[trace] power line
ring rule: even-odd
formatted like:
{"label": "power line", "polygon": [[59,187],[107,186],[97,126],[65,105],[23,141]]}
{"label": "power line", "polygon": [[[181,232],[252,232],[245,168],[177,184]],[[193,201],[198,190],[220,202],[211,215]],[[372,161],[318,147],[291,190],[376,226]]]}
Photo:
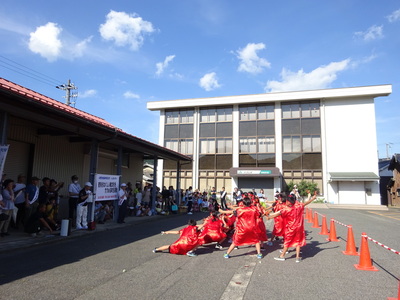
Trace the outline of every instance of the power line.
{"label": "power line", "polygon": [[46,84],[53,86],[53,87],[62,84],[61,81],[60,81],[49,76],[34,70],[3,56],[4,55],[0,55],[0,66],[1,66],[12,71],[25,76]]}

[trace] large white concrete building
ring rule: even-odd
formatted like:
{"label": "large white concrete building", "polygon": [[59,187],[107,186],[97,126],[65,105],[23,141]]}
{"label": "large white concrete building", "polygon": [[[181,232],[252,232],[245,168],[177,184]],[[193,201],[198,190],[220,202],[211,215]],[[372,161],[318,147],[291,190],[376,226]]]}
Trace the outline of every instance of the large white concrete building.
{"label": "large white concrete building", "polygon": [[192,157],[194,162],[180,165],[165,160],[159,164],[157,185],[176,185],[179,179],[182,188],[192,186],[201,190],[207,190],[214,186],[219,190],[224,186],[230,192],[235,186],[245,190],[263,188],[270,200],[275,190],[283,190],[286,183],[305,180],[317,183],[322,196],[327,202],[335,204],[361,204],[380,205],[376,126],[374,101],[377,97],[388,96],[392,89],[390,84],[373,86],[287,92],[207,98],[147,102],[147,109],[160,112],[159,144]]}

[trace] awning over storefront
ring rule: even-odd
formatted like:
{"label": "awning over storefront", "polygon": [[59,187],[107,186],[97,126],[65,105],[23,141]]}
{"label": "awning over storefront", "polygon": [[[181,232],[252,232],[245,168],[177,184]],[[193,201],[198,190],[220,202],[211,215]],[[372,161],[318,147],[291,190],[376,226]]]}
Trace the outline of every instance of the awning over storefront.
{"label": "awning over storefront", "polygon": [[330,177],[330,181],[375,181],[380,179],[380,177],[374,173],[372,172],[331,172],[329,173]]}
{"label": "awning over storefront", "polygon": [[280,172],[279,168],[274,167],[260,168],[251,167],[249,168],[241,167],[239,168],[232,168],[228,171],[230,171],[230,176],[235,177],[267,177],[271,178],[280,177]]}

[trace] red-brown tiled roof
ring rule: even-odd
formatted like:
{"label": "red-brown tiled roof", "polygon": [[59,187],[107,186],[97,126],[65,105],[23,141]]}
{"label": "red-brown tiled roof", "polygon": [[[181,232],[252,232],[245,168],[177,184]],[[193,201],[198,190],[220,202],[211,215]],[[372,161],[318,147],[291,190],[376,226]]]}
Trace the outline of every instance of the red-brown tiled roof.
{"label": "red-brown tiled roof", "polygon": [[141,142],[149,146],[154,147],[157,149],[161,149],[166,152],[183,157],[188,160],[192,160],[190,158],[180,153],[132,135],[123,131],[122,129],[118,128],[105,120],[99,117],[95,116],[73,107],[67,105],[61,102],[24,87],[19,85],[0,77],[0,89],[9,91],[15,94],[18,94],[28,99],[35,101],[39,104],[45,105],[70,115],[84,119],[92,123],[97,125],[101,125],[113,130],[117,131],[128,138]]}

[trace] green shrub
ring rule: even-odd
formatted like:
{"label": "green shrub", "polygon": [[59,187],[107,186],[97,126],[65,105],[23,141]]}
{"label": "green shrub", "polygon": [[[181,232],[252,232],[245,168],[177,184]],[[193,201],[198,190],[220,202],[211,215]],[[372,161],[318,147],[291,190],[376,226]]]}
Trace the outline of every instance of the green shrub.
{"label": "green shrub", "polygon": [[310,182],[305,180],[299,181],[301,182],[296,183],[292,181],[292,182],[287,183],[287,191],[285,191],[289,194],[293,189],[294,185],[296,185],[300,195],[303,196],[307,196],[307,191],[308,189],[313,196],[314,192],[314,191],[318,191],[318,188],[317,183]]}

